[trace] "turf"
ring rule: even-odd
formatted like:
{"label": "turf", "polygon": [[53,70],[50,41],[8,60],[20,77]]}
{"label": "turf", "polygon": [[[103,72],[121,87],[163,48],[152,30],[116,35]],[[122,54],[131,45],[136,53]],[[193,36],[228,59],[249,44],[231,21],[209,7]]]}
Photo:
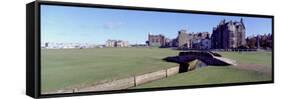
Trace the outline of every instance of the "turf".
{"label": "turf", "polygon": [[[238,69],[233,66],[227,66],[223,67],[219,66],[209,66],[207,67],[198,69],[186,73],[182,73],[168,78],[141,85],[134,88],[147,88],[164,87],[185,86],[195,85],[214,84],[234,83],[243,82],[247,82],[266,81],[270,81],[272,76],[258,71],[244,70]],[[224,57],[230,58],[236,60],[238,64],[253,64],[266,65],[266,68],[271,68],[271,52],[243,52],[239,53],[235,52],[217,52],[219,53]]]}
{"label": "turf", "polygon": [[[95,48],[91,49],[41,49],[41,57],[41,86],[42,92],[55,91],[60,89],[64,89],[82,87],[89,86],[93,84],[100,83],[104,81],[122,78],[154,71],[167,68],[179,65],[177,64],[163,61],[162,58],[169,56],[177,56],[179,51],[169,49],[149,48]],[[264,74],[260,72],[254,71],[237,69],[232,66],[220,67],[212,66],[199,69],[189,72],[180,74],[161,80],[135,87],[138,88],[165,87],[174,86],[199,85],[204,84],[211,84],[228,83],[243,82],[264,81],[271,80],[271,75]],[[217,52],[225,57],[230,58],[236,60],[240,64],[255,64],[264,65],[268,68],[272,68],[271,65],[271,52]]]}
{"label": "turf", "polygon": [[166,68],[173,66],[177,66],[177,64],[163,61],[162,58],[169,56],[174,56],[178,54],[178,52],[170,49],[148,48],[95,48],[91,49],[42,49],[41,52],[41,88],[42,92],[54,91],[61,89],[74,88],[83,86],[87,86],[108,80],[123,78],[130,76],[154,71]]}
{"label": "turf", "polygon": [[196,85],[215,84],[234,83],[243,82],[247,82],[264,81],[271,80],[269,79],[271,78],[266,75],[259,72],[249,71],[239,70],[229,66],[227,67],[213,67],[209,66],[211,67],[207,67],[188,72],[189,73],[183,73],[170,77],[169,78],[156,81],[139,86],[135,87],[136,88],[148,88],[165,87],[184,86]]}
{"label": "turf", "polygon": [[272,53],[270,52],[217,52],[222,55],[224,56],[222,57],[225,57],[236,60],[238,63],[243,64],[257,64],[264,65],[270,67],[272,66]]}

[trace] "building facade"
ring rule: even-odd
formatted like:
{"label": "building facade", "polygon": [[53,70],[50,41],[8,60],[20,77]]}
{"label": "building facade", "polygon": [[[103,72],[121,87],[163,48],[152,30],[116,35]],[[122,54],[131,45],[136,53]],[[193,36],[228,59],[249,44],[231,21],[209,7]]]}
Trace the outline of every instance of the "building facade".
{"label": "building facade", "polygon": [[107,40],[105,46],[106,47],[129,47],[129,45],[128,41],[116,40]]}
{"label": "building facade", "polygon": [[243,21],[242,17],[240,21],[229,21],[227,22],[224,20],[221,21],[218,26],[213,28],[213,32],[211,38],[211,47],[214,49],[223,49],[236,48],[247,45],[246,44],[245,37],[245,30],[246,30],[245,26],[243,22]]}
{"label": "building facade", "polygon": [[272,49],[273,45],[272,44],[273,40],[272,39],[272,34],[268,33],[269,34],[258,35],[250,37],[248,37],[246,38],[247,46],[248,48],[255,49]]}
{"label": "building facade", "polygon": [[189,35],[188,37],[187,30],[180,30],[179,32],[178,30],[178,35],[177,39],[178,43],[178,48],[189,48],[191,44],[191,39]]}
{"label": "building facade", "polygon": [[189,33],[188,34],[186,30],[180,30],[178,33],[177,42],[178,40],[178,48],[183,49],[210,49],[211,43],[209,42],[211,42],[209,38],[209,33],[207,32],[201,32],[193,33],[195,32]]}
{"label": "building facade", "polygon": [[169,39],[164,38],[166,37],[160,34],[158,35],[153,35],[149,33],[148,36],[148,38],[147,45],[151,47],[157,47],[164,46],[167,44],[165,42]]}
{"label": "building facade", "polygon": [[211,43],[210,44],[211,40],[209,38],[209,33],[207,32],[202,32],[194,33],[195,32],[187,34],[190,35],[192,37],[191,40],[192,42],[190,48],[195,49],[210,49]]}

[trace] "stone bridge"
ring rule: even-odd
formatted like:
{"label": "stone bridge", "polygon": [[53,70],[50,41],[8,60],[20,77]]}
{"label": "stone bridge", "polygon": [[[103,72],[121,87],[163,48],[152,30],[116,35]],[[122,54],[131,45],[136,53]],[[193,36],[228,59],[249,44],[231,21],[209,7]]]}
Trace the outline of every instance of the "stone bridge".
{"label": "stone bridge", "polygon": [[[222,57],[220,54],[209,51],[191,51],[187,52],[180,52],[178,56],[167,57],[162,60],[164,60],[169,62],[173,62],[181,64],[180,65],[180,71],[185,72],[192,69],[192,70],[196,68],[197,66],[194,66],[190,67],[192,61],[199,60],[200,64],[202,64],[202,63],[206,65],[221,66],[232,65],[236,65],[236,61],[234,60]],[[205,66],[200,66],[198,67],[203,67]]]}

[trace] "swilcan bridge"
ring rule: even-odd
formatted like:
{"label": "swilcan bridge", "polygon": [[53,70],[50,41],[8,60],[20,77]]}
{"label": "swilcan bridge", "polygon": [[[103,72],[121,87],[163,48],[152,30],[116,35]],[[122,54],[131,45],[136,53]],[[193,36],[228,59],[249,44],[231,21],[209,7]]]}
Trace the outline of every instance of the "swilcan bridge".
{"label": "swilcan bridge", "polygon": [[[208,65],[219,66],[236,65],[236,61],[234,60],[222,57],[220,54],[209,51],[189,51],[187,52],[180,52],[178,56],[173,56],[164,58],[163,60],[170,62],[174,62],[180,64],[180,72],[184,72],[195,69],[195,68],[199,67],[203,67]],[[194,64],[190,64],[194,62],[197,62]]]}

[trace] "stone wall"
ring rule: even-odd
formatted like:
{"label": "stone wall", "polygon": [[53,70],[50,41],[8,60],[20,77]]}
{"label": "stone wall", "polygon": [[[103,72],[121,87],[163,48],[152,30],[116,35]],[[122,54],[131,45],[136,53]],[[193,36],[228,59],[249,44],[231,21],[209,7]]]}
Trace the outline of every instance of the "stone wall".
{"label": "stone wall", "polygon": [[111,81],[100,84],[95,85],[84,88],[67,89],[57,90],[59,91],[48,92],[44,92],[41,94],[49,94],[66,93],[84,92],[99,91],[103,91],[118,90],[125,89],[133,87],[146,83],[157,80],[165,78],[176,74],[179,73],[179,66],[175,66],[177,67],[173,67],[166,69],[160,70],[153,72],[140,75],[137,75],[126,78]]}
{"label": "stone wall", "polygon": [[114,81],[101,84],[90,87],[78,89],[76,92],[83,92],[96,91],[100,91],[113,90],[117,90],[124,89],[132,87],[136,86],[135,85],[135,77],[128,77],[130,78],[126,78],[117,80]]}
{"label": "stone wall", "polygon": [[144,74],[143,75],[135,76],[135,82],[136,86],[142,84],[156,80],[161,79],[166,77],[166,70],[161,70],[159,71],[154,72],[150,73]]}
{"label": "stone wall", "polygon": [[178,72],[179,74],[179,66],[175,66],[177,67],[173,67],[166,70],[166,72],[167,74],[166,73],[167,77],[177,74]]}

